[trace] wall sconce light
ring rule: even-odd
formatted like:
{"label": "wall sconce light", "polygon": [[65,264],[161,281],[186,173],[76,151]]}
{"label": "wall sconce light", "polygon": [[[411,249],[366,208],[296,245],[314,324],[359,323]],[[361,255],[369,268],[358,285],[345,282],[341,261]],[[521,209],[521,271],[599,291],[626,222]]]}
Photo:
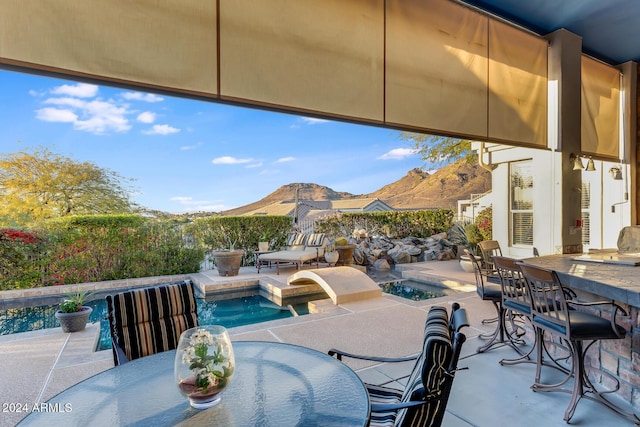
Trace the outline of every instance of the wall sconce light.
{"label": "wall sconce light", "polygon": [[572,165],[574,171],[577,170],[583,170],[584,166],[579,156],[572,153],[570,156],[570,162]]}
{"label": "wall sconce light", "polygon": [[593,160],[590,156],[587,162],[587,165],[585,169],[585,171],[596,171],[595,165]]}
{"label": "wall sconce light", "polygon": [[620,167],[613,167],[611,168],[610,168],[609,172],[614,180],[623,180],[622,171]]}
{"label": "wall sconce light", "polygon": [[594,171],[596,170],[594,162],[592,158],[590,156],[588,159],[586,169],[584,166],[582,162],[582,157],[578,155],[572,153],[570,156],[570,162],[572,165],[573,170],[577,170]]}

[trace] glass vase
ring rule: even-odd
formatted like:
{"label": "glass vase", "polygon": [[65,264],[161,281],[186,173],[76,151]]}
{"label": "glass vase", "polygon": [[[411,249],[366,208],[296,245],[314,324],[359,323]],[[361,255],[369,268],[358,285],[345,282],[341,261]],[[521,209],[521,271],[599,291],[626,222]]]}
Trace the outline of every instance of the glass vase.
{"label": "glass vase", "polygon": [[233,376],[235,365],[232,343],[225,327],[217,325],[203,325],[185,331],[181,334],[176,352],[174,372],[177,386],[181,393],[187,397],[192,407],[198,409],[203,409],[216,405],[220,400],[220,395],[228,385]]}

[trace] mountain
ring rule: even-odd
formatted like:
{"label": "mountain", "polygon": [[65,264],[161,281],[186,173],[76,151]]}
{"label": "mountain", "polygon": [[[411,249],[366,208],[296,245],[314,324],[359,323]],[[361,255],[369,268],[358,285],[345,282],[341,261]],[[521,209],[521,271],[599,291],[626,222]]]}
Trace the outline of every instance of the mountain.
{"label": "mountain", "polygon": [[457,200],[468,199],[471,194],[481,194],[491,189],[491,173],[476,164],[469,164],[465,162],[457,162],[440,169],[431,174],[419,168],[410,171],[402,178],[371,193],[356,195],[345,192],[337,192],[328,187],[311,183],[293,183],[282,186],[272,193],[256,202],[240,207],[221,212],[224,215],[240,215],[257,209],[270,204],[282,201],[291,201],[295,199],[296,188],[299,188],[299,199],[320,201],[325,200],[335,200],[355,198],[378,198],[396,209],[441,208],[457,209]]}
{"label": "mountain", "polygon": [[409,171],[407,175],[395,182],[387,185],[365,197],[379,198],[389,205],[399,209],[408,208],[447,208],[457,210],[457,200],[468,199],[473,194],[481,194],[491,190],[491,173],[478,165],[464,162],[457,162],[439,169],[432,174],[430,174],[418,168]]}
{"label": "mountain", "polygon": [[317,201],[346,199],[360,197],[346,192],[337,192],[328,187],[311,183],[292,183],[282,186],[272,193],[262,199],[253,203],[236,208],[221,212],[224,215],[240,215],[260,208],[264,206],[283,201],[291,201],[295,200],[296,187],[300,189],[298,196],[300,200],[312,200]]}

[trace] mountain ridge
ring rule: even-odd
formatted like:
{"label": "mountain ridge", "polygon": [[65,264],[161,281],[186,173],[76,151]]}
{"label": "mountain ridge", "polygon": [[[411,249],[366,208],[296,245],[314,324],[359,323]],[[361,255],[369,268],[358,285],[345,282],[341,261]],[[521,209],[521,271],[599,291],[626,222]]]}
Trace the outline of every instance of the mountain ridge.
{"label": "mountain ridge", "polygon": [[270,194],[255,202],[239,207],[220,212],[223,215],[241,215],[281,201],[294,201],[298,189],[298,199],[320,201],[365,198],[377,198],[397,209],[441,208],[457,210],[457,201],[469,198],[471,194],[481,194],[491,190],[491,173],[478,165],[460,161],[443,167],[432,173],[427,172],[419,168],[412,169],[405,176],[370,193],[356,195],[351,193],[335,191],[329,187],[313,183],[292,183],[283,185]]}

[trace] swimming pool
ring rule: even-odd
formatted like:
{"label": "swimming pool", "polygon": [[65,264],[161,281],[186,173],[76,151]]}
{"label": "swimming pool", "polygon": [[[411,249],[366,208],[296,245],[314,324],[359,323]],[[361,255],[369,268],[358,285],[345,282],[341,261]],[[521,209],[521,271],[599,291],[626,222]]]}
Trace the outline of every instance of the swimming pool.
{"label": "swimming pool", "polygon": [[[213,324],[223,325],[228,328],[292,317],[298,315],[308,314],[308,307],[306,303],[284,306],[280,306],[257,294],[224,299],[224,295],[218,298],[197,299],[198,320],[200,325]],[[48,304],[18,307],[0,310],[0,335],[4,335],[43,329],[58,327],[54,314],[58,306],[57,302]],[[92,307],[93,311],[89,319],[89,323],[100,322],[100,338],[95,350],[103,350],[111,348],[111,340],[105,300],[103,297],[87,301],[85,305]]]}

